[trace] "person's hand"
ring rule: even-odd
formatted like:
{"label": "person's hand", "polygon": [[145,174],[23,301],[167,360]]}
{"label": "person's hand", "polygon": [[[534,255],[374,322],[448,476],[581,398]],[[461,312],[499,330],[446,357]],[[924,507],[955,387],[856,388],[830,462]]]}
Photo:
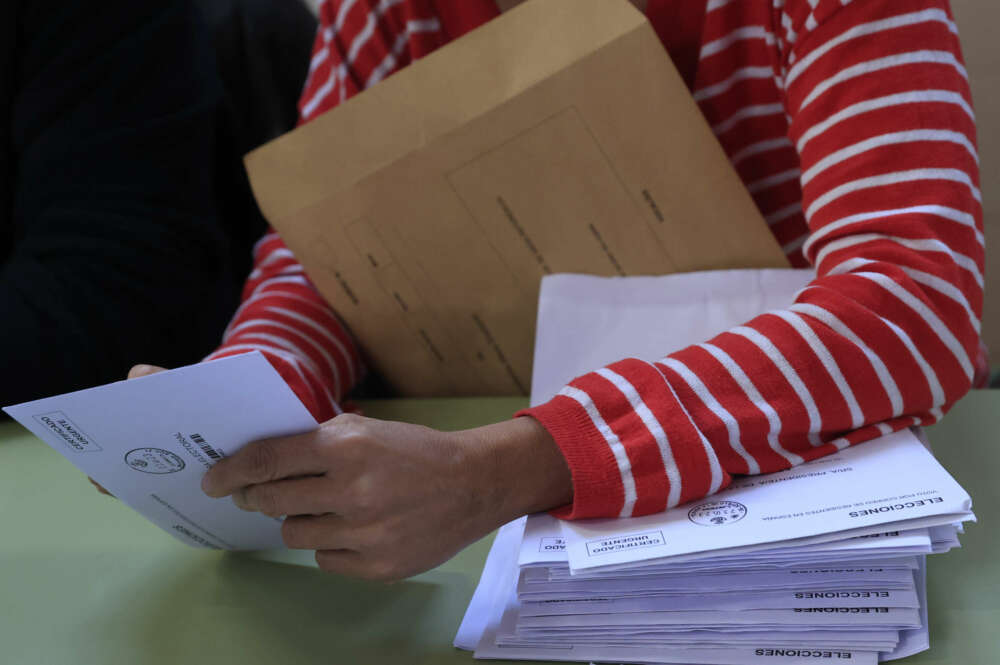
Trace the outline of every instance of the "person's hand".
{"label": "person's hand", "polygon": [[323,570],[369,579],[394,580],[414,575],[442,563],[468,544],[522,514],[558,507],[572,500],[571,476],[564,459],[544,427],[527,417],[471,430],[447,433],[420,426],[344,414],[329,421],[312,433],[252,443],[214,466],[204,477],[202,488],[211,497],[231,496],[239,507],[274,517],[287,515],[281,531],[288,548],[316,550],[316,561]]}
{"label": "person's hand", "polygon": [[[132,379],[164,371],[164,368],[145,364],[140,364],[132,367],[126,379]],[[99,492],[108,496],[115,496],[91,478],[87,478],[90,482]]]}

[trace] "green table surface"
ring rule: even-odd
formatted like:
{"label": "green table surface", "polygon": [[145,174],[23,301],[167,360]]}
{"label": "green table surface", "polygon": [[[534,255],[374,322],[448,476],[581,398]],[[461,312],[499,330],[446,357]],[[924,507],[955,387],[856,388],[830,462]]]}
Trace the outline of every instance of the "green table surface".
{"label": "green table surface", "polygon": [[[321,573],[307,552],[228,553],[188,549],[115,500],[98,494],[70,463],[12,422],[0,426],[0,665],[17,665],[210,663],[214,665],[372,663],[469,663],[473,658],[450,645],[477,582],[491,539],[483,539],[433,571],[394,585],[354,581]],[[930,558],[928,590],[932,649],[902,662],[912,664],[1000,663],[1000,533],[995,526],[1000,506],[997,472],[1000,468],[1000,391],[983,391],[969,395],[929,434],[939,459],[971,494],[980,523],[969,527],[960,550]],[[524,404],[519,398],[372,401],[364,404],[367,415],[424,424],[443,429],[459,429],[504,419]]]}

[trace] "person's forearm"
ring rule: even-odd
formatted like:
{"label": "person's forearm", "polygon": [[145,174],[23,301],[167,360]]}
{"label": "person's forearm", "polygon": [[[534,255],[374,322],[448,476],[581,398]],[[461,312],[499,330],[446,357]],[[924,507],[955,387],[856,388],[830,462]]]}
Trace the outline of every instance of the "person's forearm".
{"label": "person's forearm", "polygon": [[474,473],[482,479],[483,487],[493,493],[492,500],[499,522],[505,522],[525,514],[550,510],[571,503],[573,496],[572,477],[563,455],[546,429],[531,417],[521,417],[461,433],[469,449],[475,468]]}

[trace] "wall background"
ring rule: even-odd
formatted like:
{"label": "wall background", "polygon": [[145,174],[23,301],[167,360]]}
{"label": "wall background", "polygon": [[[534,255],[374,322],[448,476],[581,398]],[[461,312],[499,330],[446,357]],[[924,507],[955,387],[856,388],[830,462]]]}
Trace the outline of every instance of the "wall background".
{"label": "wall background", "polygon": [[950,0],[958,26],[967,67],[970,77],[978,127],[978,138],[987,254],[986,289],[983,336],[991,351],[993,367],[1000,367],[1000,271],[997,260],[1000,256],[1000,30],[1000,4],[992,0]]}

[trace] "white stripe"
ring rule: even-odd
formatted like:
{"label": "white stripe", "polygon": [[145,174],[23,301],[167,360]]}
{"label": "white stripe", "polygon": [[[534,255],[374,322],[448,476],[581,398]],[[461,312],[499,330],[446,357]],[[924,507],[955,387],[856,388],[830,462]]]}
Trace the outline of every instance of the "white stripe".
{"label": "white stripe", "polygon": [[261,269],[281,259],[296,260],[294,255],[289,249],[282,247],[278,247],[268,253],[264,259],[257,262],[256,269]]}
{"label": "white stripe", "polygon": [[344,67],[338,66],[332,68],[329,76],[325,82],[315,91],[313,95],[302,107],[302,118],[308,118],[325,98],[329,95],[333,88],[340,78],[340,70]]}
{"label": "white stripe", "polygon": [[984,235],[977,229],[975,218],[970,214],[953,208],[937,205],[923,205],[917,206],[860,213],[845,217],[827,224],[812,234],[805,247],[807,254],[816,242],[835,232],[857,223],[899,215],[914,214],[925,214],[943,218],[956,222],[973,230],[980,245],[984,245]]}
{"label": "white stripe", "polygon": [[827,191],[812,202],[806,211],[806,217],[811,221],[816,211],[833,201],[845,195],[859,190],[921,180],[940,180],[956,182],[966,185],[976,200],[981,203],[981,195],[966,172],[957,169],[943,168],[924,168],[904,171],[899,171],[863,178],[845,183]]}
{"label": "white stripe", "polygon": [[[787,12],[782,12],[781,17],[781,23],[786,35],[786,39],[789,45],[794,45],[797,40],[797,34],[793,27],[793,23],[790,16]],[[789,57],[789,62],[793,61],[793,57]]]}
{"label": "white stripe", "polygon": [[961,94],[946,90],[916,90],[907,92],[893,94],[864,101],[853,104],[833,114],[826,119],[814,125],[802,134],[796,145],[800,153],[808,142],[831,127],[845,120],[868,111],[913,103],[948,103],[961,107],[974,123],[975,117],[973,110]]}
{"label": "white stripe", "polygon": [[301,275],[278,275],[264,280],[254,289],[254,293],[259,292],[268,287],[279,284],[294,284],[306,286],[312,288],[308,279]]}
{"label": "white stripe", "polygon": [[[353,386],[356,380],[354,368],[354,364],[351,361],[351,355],[349,351],[337,337],[323,326],[301,313],[281,307],[273,306],[269,306],[265,308],[271,312],[288,317],[301,323],[320,333],[326,340],[336,347],[338,351],[345,360],[345,364],[349,370],[349,385]],[[330,315],[336,318],[334,314],[330,313]]]}
{"label": "white stripe", "polygon": [[952,32],[957,34],[957,29],[944,11],[937,9],[928,9],[860,24],[852,27],[826,42],[812,51],[792,66],[786,79],[787,84],[790,84],[818,59],[835,47],[852,39],[908,25],[932,21],[938,21],[946,24]]}
{"label": "white stripe", "polygon": [[785,310],[775,310],[767,313],[780,318],[790,325],[800,335],[822,364],[834,382],[845,401],[850,411],[852,422],[851,427],[856,429],[864,425],[864,416],[857,400],[833,356],[812,328],[804,322],[801,316],[796,313]]}
{"label": "white stripe", "polygon": [[934,290],[956,302],[965,310],[971,326],[978,335],[981,331],[981,322],[972,309],[963,292],[950,282],[934,275],[926,272],[904,266],[898,266],[915,281]]}
{"label": "white stripe", "polygon": [[950,351],[965,373],[967,378],[971,380],[975,372],[972,360],[966,352],[962,345],[952,332],[926,303],[888,276],[882,273],[872,272],[855,272],[854,274],[872,281],[896,297],[919,315],[940,340]]}
{"label": "white stripe", "polygon": [[[954,301],[965,310],[971,326],[978,335],[981,331],[981,322],[975,314],[963,292],[950,282],[935,275],[902,265],[894,265],[916,282],[925,286]],[[879,262],[859,257],[853,257],[826,271],[825,276],[849,273],[859,268]]]}
{"label": "white stripe", "polygon": [[410,35],[408,30],[397,35],[396,39],[389,53],[387,53],[380,63],[375,67],[365,83],[365,88],[370,87],[384,78],[396,65],[399,56],[407,45]]}
{"label": "white stripe", "polygon": [[436,17],[431,19],[407,21],[405,31],[398,35],[391,50],[375,68],[365,83],[365,88],[370,87],[383,79],[396,65],[398,58],[414,34],[440,31],[440,24]]}
{"label": "white stripe", "polygon": [[775,115],[780,114],[784,112],[784,104],[780,103],[747,105],[739,109],[723,120],[712,127],[712,131],[717,135],[727,132],[734,127],[740,122],[748,118]]}
{"label": "white stripe", "polygon": [[624,502],[618,517],[630,517],[637,499],[635,484],[629,459],[622,443],[611,429],[597,410],[589,396],[583,391],[571,386],[565,386],[558,394],[574,400],[584,409],[594,425],[604,438],[610,449],[616,461],[624,490]]}
{"label": "white stripe", "polygon": [[667,509],[679,505],[682,486],[682,479],[673,454],[671,446],[666,434],[633,385],[627,379],[605,367],[595,372],[610,382],[623,394],[656,442],[669,484],[667,502]]}
{"label": "white stripe", "polygon": [[781,419],[771,406],[760,394],[756,387],[739,366],[727,353],[720,348],[710,343],[704,343],[699,345],[713,356],[726,370],[748,398],[765,416],[768,422],[769,428],[767,439],[770,448],[793,466],[800,464],[804,461],[802,457],[783,448],[778,439],[781,428]]}
{"label": "white stripe", "polygon": [[314,376],[321,384],[325,383],[320,379],[322,375],[319,366],[310,359],[302,348],[293,342],[281,336],[259,331],[245,331],[240,336],[240,340],[260,340],[284,349],[293,354],[304,366],[308,367]]}
{"label": "white stripe", "polygon": [[700,102],[723,93],[730,89],[734,85],[740,81],[748,79],[764,79],[774,77],[774,72],[773,68],[764,66],[759,67],[746,67],[737,70],[725,80],[698,90],[693,94],[694,100]]}
{"label": "white stripe", "polygon": [[249,319],[236,326],[228,333],[227,338],[237,336],[239,331],[254,327],[264,327],[277,328],[293,334],[305,341],[321,355],[329,366],[333,379],[333,383],[336,387],[341,385],[340,373],[334,359],[325,348],[304,332],[281,322],[271,319]]}
{"label": "white stripe", "polygon": [[802,175],[802,185],[804,186],[820,173],[848,159],[873,149],[884,146],[918,142],[949,142],[963,146],[978,165],[979,160],[975,147],[964,134],[952,130],[930,129],[922,129],[888,133],[869,138],[836,151],[818,161]]}
{"label": "white stripe", "polygon": [[979,286],[983,287],[983,277],[974,259],[963,254],[956,252],[943,242],[935,238],[912,239],[877,233],[867,233],[847,236],[829,241],[818,251],[815,264],[819,267],[830,253],[865,243],[883,240],[891,242],[915,251],[937,252],[947,254],[954,264],[970,273]]}
{"label": "white stripe", "polygon": [[773,225],[779,222],[792,217],[802,212],[801,201],[797,201],[794,203],[779,209],[767,215],[765,219],[768,225]]}
{"label": "white stripe", "polygon": [[797,168],[793,168],[761,179],[748,184],[746,189],[752,194],[756,193],[770,188],[799,178],[801,171]]}
{"label": "white stripe", "polygon": [[361,50],[366,45],[368,41],[374,33],[378,19],[386,12],[395,5],[399,4],[404,0],[381,0],[378,5],[373,11],[369,11],[367,15],[365,24],[361,31],[359,31],[352,41],[346,55],[346,64],[349,69],[352,66]]}
{"label": "white stripe", "polygon": [[850,442],[844,437],[839,437],[828,442],[839,450],[842,450],[850,446]]}
{"label": "white stripe", "polygon": [[951,65],[966,79],[968,78],[965,68],[956,58],[954,54],[948,51],[928,50],[920,50],[887,56],[870,60],[842,69],[836,74],[823,80],[815,86],[800,105],[798,110],[801,111],[821,95],[834,86],[847,80],[873,72],[905,65],[919,63],[935,63]]}
{"label": "white stripe", "polygon": [[708,494],[713,494],[719,490],[723,481],[724,472],[719,461],[714,448],[694,422],[692,417],[663,372],[656,364],[646,363],[660,375],[669,391],[671,396],[679,406],[684,415],[694,428],[708,460],[711,473],[711,479]]}
{"label": "white stripe", "polygon": [[276,249],[267,254],[267,258],[262,261],[258,258],[258,262],[248,277],[248,281],[253,281],[259,279],[265,272],[265,268],[281,259],[289,260],[293,262],[275,271],[272,267],[271,271],[274,271],[274,277],[283,276],[304,276],[305,270],[297,261],[290,251],[285,249]]}
{"label": "white stripe", "polygon": [[902,342],[918,365],[924,375],[929,387],[932,397],[932,404],[943,404],[945,400],[944,391],[937,377],[936,373],[924,357],[910,337],[903,329],[893,322],[883,317],[878,317]]}
{"label": "white stripe", "polygon": [[735,153],[730,159],[731,163],[736,166],[744,160],[754,155],[774,150],[785,148],[792,148],[792,143],[788,137],[783,136],[778,138],[765,140],[754,143],[747,146]]}
{"label": "white stripe", "polygon": [[745,26],[734,30],[720,38],[704,44],[700,51],[699,59],[704,59],[727,49],[731,45],[739,41],[753,39],[763,39],[769,45],[774,44],[774,35],[762,26]]}
{"label": "white stripe", "polygon": [[665,365],[678,374],[712,413],[721,420],[726,428],[730,447],[743,459],[748,469],[747,474],[756,475],[760,473],[760,468],[758,462],[746,450],[741,443],[739,425],[734,416],[722,406],[696,374],[691,371],[688,367],[676,359],[668,357],[659,360]]}
{"label": "white stripe", "polygon": [[759,348],[769,359],[789,383],[805,408],[809,419],[808,437],[812,446],[822,445],[818,435],[822,430],[822,420],[816,404],[809,390],[785,357],[769,338],[758,330],[745,326],[737,326],[727,332],[743,337]]}
{"label": "white stripe", "polygon": [[329,56],[329,51],[328,42],[321,46],[320,49],[311,57],[308,73],[310,76]]}
{"label": "white stripe", "polygon": [[808,237],[808,234],[804,234],[780,247],[786,256],[791,254],[803,246]]}
{"label": "white stripe", "polygon": [[824,272],[823,276],[832,276],[842,274],[847,274],[858,268],[875,263],[876,261],[860,257],[852,257]]}
{"label": "white stripe", "polygon": [[902,415],[904,406],[902,396],[895,381],[882,359],[845,324],[837,317],[826,309],[810,303],[797,303],[787,308],[791,311],[812,317],[830,328],[837,334],[843,337],[856,346],[865,356],[871,365],[881,384],[891,405],[893,418]]}
{"label": "white stripe", "polygon": [[713,11],[730,4],[734,0],[708,0],[706,9],[706,13]]}
{"label": "white stripe", "polygon": [[254,245],[252,249],[252,254],[255,258],[259,258],[257,255],[263,245],[268,242],[275,239],[280,239],[277,233],[272,231],[269,231],[264,234]]}
{"label": "white stripe", "polygon": [[335,18],[335,22],[333,29],[338,32],[342,29],[346,21],[347,15],[356,3],[357,0],[343,0],[341,5]]}

